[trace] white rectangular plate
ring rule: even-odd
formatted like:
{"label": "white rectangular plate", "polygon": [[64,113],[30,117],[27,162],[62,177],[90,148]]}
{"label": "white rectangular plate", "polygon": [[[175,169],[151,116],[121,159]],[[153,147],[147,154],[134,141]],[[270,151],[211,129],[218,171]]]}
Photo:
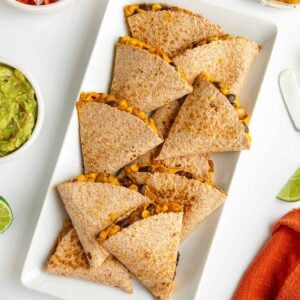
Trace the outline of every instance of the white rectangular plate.
{"label": "white rectangular plate", "polygon": [[[82,166],[76,110],[74,109],[65,138],[45,200],[27,257],[22,274],[22,283],[29,288],[66,299],[83,299],[88,297],[89,300],[97,299],[153,299],[138,281],[134,280],[134,294],[130,295],[116,288],[108,287],[84,281],[51,275],[44,272],[43,267],[56,237],[61,228],[66,213],[55,189],[56,184],[73,177],[82,171]],[[255,62],[242,94],[241,99],[248,111],[252,113],[274,44],[277,33],[276,26],[271,23],[264,21],[252,16],[245,15],[220,7],[194,0],[182,1],[178,0],[168,1],[162,2],[183,7],[205,16],[222,25],[225,30],[231,34],[245,36],[256,41],[263,46],[262,50]],[[130,0],[110,0],[107,10],[102,22],[80,91],[96,90],[106,92],[109,87],[113,62],[115,44],[119,37],[127,33],[127,29],[123,14],[123,5],[137,2]],[[180,251],[181,256],[176,278],[174,295],[172,299],[193,299],[196,294],[204,264],[221,211],[220,208],[206,220],[199,227],[185,242]],[[228,191],[239,154],[235,153],[213,155],[216,167],[215,182],[223,188]]]}

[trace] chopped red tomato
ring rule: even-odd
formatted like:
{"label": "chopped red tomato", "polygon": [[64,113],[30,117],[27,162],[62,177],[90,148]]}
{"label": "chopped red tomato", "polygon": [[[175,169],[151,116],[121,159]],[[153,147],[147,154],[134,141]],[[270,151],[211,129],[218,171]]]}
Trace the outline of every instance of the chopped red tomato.
{"label": "chopped red tomato", "polygon": [[[39,3],[40,1],[34,0],[15,0],[17,1],[25,4],[32,5],[39,5],[36,3]],[[45,5],[53,3],[59,1],[57,0],[43,0],[45,1],[41,1],[41,3],[41,5]]]}

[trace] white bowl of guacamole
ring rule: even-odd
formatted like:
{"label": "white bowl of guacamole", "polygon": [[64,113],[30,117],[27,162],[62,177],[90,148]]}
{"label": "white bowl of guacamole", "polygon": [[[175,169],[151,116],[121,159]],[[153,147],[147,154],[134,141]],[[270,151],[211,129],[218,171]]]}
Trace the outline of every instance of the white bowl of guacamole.
{"label": "white bowl of guacamole", "polygon": [[43,119],[44,112],[41,94],[39,88],[30,74],[14,63],[7,59],[0,57],[0,163],[10,160],[14,158],[26,150],[35,140],[39,135]]}

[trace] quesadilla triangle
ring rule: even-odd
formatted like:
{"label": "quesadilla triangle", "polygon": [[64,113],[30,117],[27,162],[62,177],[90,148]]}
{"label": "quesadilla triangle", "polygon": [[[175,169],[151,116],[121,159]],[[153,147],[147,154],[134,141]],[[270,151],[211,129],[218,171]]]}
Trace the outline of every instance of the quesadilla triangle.
{"label": "quesadilla triangle", "polygon": [[124,218],[123,218],[100,233],[99,237],[99,241],[102,245],[128,268],[149,290],[154,295],[155,299],[164,300],[170,299],[173,289],[173,285],[176,269],[182,224],[182,207],[176,203],[162,206],[151,203],[147,206],[140,207]]}
{"label": "quesadilla triangle", "polygon": [[175,169],[163,169],[149,170],[145,170],[134,172],[128,172],[128,176],[137,184],[146,184],[150,190],[154,195],[154,197],[158,203],[163,203],[176,202],[184,206],[184,212],[181,239],[182,241],[189,236],[196,227],[217,208],[226,200],[226,194],[222,190],[203,179],[193,177],[190,173],[179,171]]}
{"label": "quesadilla triangle", "polygon": [[137,108],[131,107],[125,99],[117,98],[114,96],[101,93],[82,93],[77,104],[80,132],[81,143],[85,173],[95,172],[100,173],[104,172],[110,174],[118,170],[132,161],[140,155],[150,150],[162,142],[162,140],[158,134],[156,127],[152,119],[147,116],[144,112]]}
{"label": "quesadilla triangle", "polygon": [[222,37],[211,37],[206,40],[202,41],[192,49],[187,49],[184,53],[174,57],[173,61],[184,73],[189,83],[192,83],[199,74],[203,72],[210,76],[215,81],[219,81],[228,88],[231,93],[239,95],[241,91],[244,82],[248,74],[254,60],[259,51],[259,47],[257,43],[241,37],[231,37],[229,34]]}
{"label": "quesadilla triangle", "polygon": [[210,36],[217,36],[225,34],[220,26],[211,22],[207,19],[190,11],[176,7],[170,6],[163,4],[154,3],[152,4],[138,4],[126,6],[124,10],[132,36],[155,47],[160,47],[171,57],[175,56],[183,51],[187,48],[191,47],[194,42],[197,42]]}
{"label": "quesadilla triangle", "polygon": [[[213,163],[208,153],[204,154],[199,153],[192,155],[185,155],[178,157],[169,158],[159,161],[155,160],[160,151],[161,145],[160,147],[154,148],[158,150],[152,160],[151,163],[164,165],[165,167],[174,168],[179,168],[184,171],[189,172],[198,177],[203,177],[206,179],[212,179],[213,169]],[[153,119],[158,129],[166,140],[169,133],[171,127],[181,107],[180,101],[175,101],[167,105],[166,105],[157,109],[152,116]],[[140,166],[146,166],[146,164],[140,164]]]}
{"label": "quesadilla triangle", "polygon": [[55,275],[60,275],[68,277],[73,277],[90,281],[101,284],[119,287],[128,293],[132,293],[132,284],[129,272],[122,264],[110,255],[105,260],[100,267],[91,268],[85,253],[82,247],[76,232],[72,225],[67,227],[67,229],[65,224],[62,231],[58,236],[56,245],[46,264],[45,269],[48,272]]}
{"label": "quesadilla triangle", "polygon": [[233,94],[227,94],[228,90],[221,85],[220,82],[209,82],[204,75],[199,75],[195,82],[193,93],[188,96],[175,120],[168,136],[157,159],[162,160],[172,157],[199,153],[234,151],[239,151],[245,149],[249,149],[251,140],[248,127],[249,117],[239,102],[237,96]]}
{"label": "quesadilla triangle", "polygon": [[172,61],[162,50],[154,48],[144,43],[132,38],[126,36],[121,38],[117,44],[111,88],[111,93],[117,96],[126,98],[132,106],[137,107],[147,112],[149,112],[172,101],[178,99],[192,91],[192,87],[187,82],[183,73],[179,69],[175,67]]}
{"label": "quesadilla triangle", "polygon": [[[180,102],[177,99],[161,107],[154,111],[154,112],[151,116],[156,126],[158,131],[162,134],[163,138],[167,137],[169,130],[179,111],[181,106]],[[159,145],[139,157],[130,164],[136,164],[139,166],[146,166],[152,163],[155,158],[159,153],[161,149],[160,145]]]}
{"label": "quesadilla triangle", "polygon": [[[212,179],[213,171],[213,163],[209,155],[210,154],[203,154],[199,153],[191,155],[185,155],[177,157],[168,158],[160,161],[156,160],[156,158],[162,148],[159,146],[139,157],[131,164],[135,164],[140,167],[147,166],[151,164],[157,164],[162,165],[166,167],[173,168],[179,168],[184,171],[189,172],[198,177],[202,177],[206,179]],[[170,129],[181,107],[180,101],[174,101],[164,106],[159,108],[153,113],[152,117],[156,125],[158,130],[160,131],[164,138],[167,138]]]}
{"label": "quesadilla triangle", "polygon": [[[69,181],[59,184],[57,188],[78,235],[81,243],[87,255],[91,267],[99,267],[104,262],[108,255],[107,251],[100,246],[97,242],[96,237],[99,232],[120,216],[139,205],[148,202],[148,198],[137,192],[128,188],[111,183],[93,182],[98,180],[97,175],[93,173],[86,176],[82,175],[78,176],[75,181]],[[82,178],[85,177],[87,182]]]}

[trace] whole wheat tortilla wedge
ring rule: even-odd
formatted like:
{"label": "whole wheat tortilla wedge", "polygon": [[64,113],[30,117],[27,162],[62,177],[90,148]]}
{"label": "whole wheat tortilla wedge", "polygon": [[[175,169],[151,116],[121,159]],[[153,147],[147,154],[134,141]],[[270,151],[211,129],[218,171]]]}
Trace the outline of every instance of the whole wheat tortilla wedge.
{"label": "whole wheat tortilla wedge", "polygon": [[[172,124],[176,117],[176,116],[180,109],[181,105],[179,101],[175,100],[161,107],[154,111],[155,112],[151,115],[159,132],[162,134],[163,138],[166,138],[168,134],[170,128]],[[157,146],[144,154],[140,156],[134,161],[132,163],[136,164],[139,166],[146,166],[152,164],[153,161],[158,154],[161,148],[160,146]]]}
{"label": "whole wheat tortilla wedge", "polygon": [[129,293],[132,293],[132,284],[130,275],[127,269],[118,261],[110,255],[105,260],[100,267],[90,267],[88,260],[74,228],[70,227],[67,231],[60,235],[57,241],[57,244],[53,252],[49,258],[46,264],[45,270],[51,274],[77,278],[95,282],[101,284],[115,286],[120,288]]}
{"label": "whole wheat tortilla wedge", "polygon": [[128,17],[127,20],[132,36],[155,47],[160,47],[171,57],[175,56],[183,51],[187,48],[192,46],[193,42],[197,42],[211,36],[219,36],[225,34],[221,27],[200,15],[195,14],[189,11],[174,7],[163,5],[169,9],[167,10],[146,11],[142,13],[137,13]]}
{"label": "whole wheat tortilla wedge", "polygon": [[81,243],[87,255],[91,267],[100,267],[108,255],[107,251],[100,246],[97,242],[97,235],[114,220],[135,207],[149,201],[149,199],[141,194],[121,186],[116,186],[111,184],[96,182],[65,182],[58,185],[58,190],[68,213],[76,230]]}
{"label": "whole wheat tortilla wedge", "polygon": [[116,52],[111,89],[111,93],[117,96],[126,98],[132,106],[137,107],[147,112],[151,111],[170,102],[178,99],[192,91],[192,88],[174,67],[158,55],[140,47],[127,44],[117,43]]}
{"label": "whole wheat tortilla wedge", "polygon": [[182,212],[175,213],[171,212],[169,213],[161,213],[151,217],[137,221],[128,227],[113,235],[103,242],[103,246],[119,260],[149,289],[156,299],[163,300],[169,299],[173,289],[173,284],[175,273],[182,223]]}
{"label": "whole wheat tortilla wedge", "polygon": [[228,88],[231,93],[239,95],[241,91],[244,82],[248,74],[254,60],[259,51],[259,45],[255,42],[238,37],[236,38],[216,41],[191,49],[187,49],[184,53],[174,57],[173,61],[183,72],[186,76],[188,81],[192,83],[199,74],[203,72],[210,76],[214,81],[218,81]]}
{"label": "whole wheat tortilla wedge", "polygon": [[110,174],[118,170],[135,159],[140,155],[150,150],[162,142],[162,140],[150,127],[137,117],[129,113],[103,103],[91,102],[78,102],[77,106],[80,129],[81,144],[83,156],[85,173],[95,172],[98,173],[106,173]]}
{"label": "whole wheat tortilla wedge", "polygon": [[228,100],[213,84],[199,76],[195,82],[193,93],[188,96],[176,118],[160,153],[157,158],[159,160],[185,155],[192,155],[198,153],[237,151],[250,148],[250,142],[247,136],[243,122],[239,120],[238,113]]}
{"label": "whole wheat tortilla wedge", "polygon": [[[139,166],[145,166],[153,164],[153,163],[160,164],[166,167],[173,168],[180,168],[187,172],[189,172],[197,177],[202,177],[206,179],[210,178],[212,174],[213,168],[213,164],[208,154],[204,154],[198,153],[190,155],[185,155],[177,157],[167,158],[163,160],[155,160],[161,150],[161,146],[159,146],[142,155],[138,157],[138,159],[133,162]],[[164,106],[159,108],[153,113],[152,117],[155,123],[158,130],[160,131],[164,138],[167,138],[170,129],[181,107],[180,101],[174,101]]]}
{"label": "whole wheat tortilla wedge", "polygon": [[199,224],[226,200],[226,194],[217,188],[197,180],[187,178],[179,175],[166,173],[150,173],[134,172],[127,175],[135,182],[139,184],[147,184],[152,193],[156,196],[157,202],[165,203],[170,201],[173,202],[177,202],[184,205],[184,211],[182,231],[181,236],[181,240],[184,240],[197,226]]}

